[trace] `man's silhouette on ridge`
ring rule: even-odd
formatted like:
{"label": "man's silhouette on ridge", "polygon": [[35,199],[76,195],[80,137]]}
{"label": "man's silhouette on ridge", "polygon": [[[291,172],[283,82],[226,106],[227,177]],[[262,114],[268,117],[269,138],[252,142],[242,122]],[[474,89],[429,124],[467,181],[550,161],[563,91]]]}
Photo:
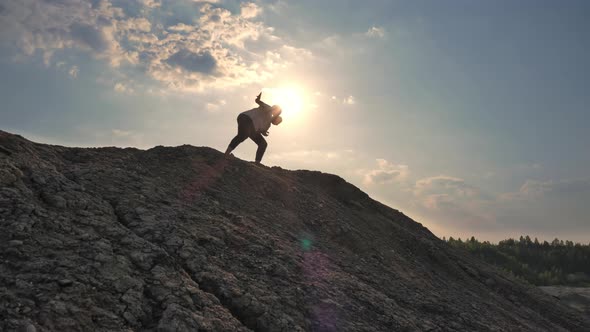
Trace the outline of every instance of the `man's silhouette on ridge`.
{"label": "man's silhouette on ridge", "polygon": [[283,121],[280,115],[282,111],[279,105],[270,106],[261,101],[261,92],[254,101],[259,105],[259,107],[240,113],[237,118],[238,126],[238,133],[231,141],[225,153],[227,157],[234,149],[247,138],[251,139],[258,145],[255,162],[259,164],[263,156],[267,146],[267,143],[263,136],[268,136],[268,131],[271,124],[278,125]]}

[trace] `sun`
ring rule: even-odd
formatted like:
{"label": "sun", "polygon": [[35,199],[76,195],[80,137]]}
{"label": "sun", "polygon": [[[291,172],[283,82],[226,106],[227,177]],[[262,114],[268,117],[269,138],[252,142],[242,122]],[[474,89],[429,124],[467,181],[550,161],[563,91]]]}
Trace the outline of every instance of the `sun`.
{"label": "sun", "polygon": [[305,93],[299,86],[286,86],[284,87],[270,88],[264,88],[262,92],[262,100],[268,104],[273,105],[279,105],[283,111],[282,117],[294,117],[301,113],[303,109],[305,101]]}

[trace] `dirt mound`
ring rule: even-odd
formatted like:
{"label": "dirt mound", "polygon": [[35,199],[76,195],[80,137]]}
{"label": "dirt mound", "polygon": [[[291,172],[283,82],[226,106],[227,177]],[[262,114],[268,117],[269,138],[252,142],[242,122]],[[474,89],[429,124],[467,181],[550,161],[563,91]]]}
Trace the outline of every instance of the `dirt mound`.
{"label": "dirt mound", "polygon": [[0,131],[0,145],[12,154],[0,153],[0,330],[57,331],[412,331],[528,330],[533,331],[590,330],[589,320],[536,289],[517,282],[463,252],[452,249],[419,224],[399,212],[382,205],[337,176],[314,172],[262,167],[236,159],[225,160],[218,150],[188,146],[155,148],[148,150],[110,148],[82,149],[37,144]]}

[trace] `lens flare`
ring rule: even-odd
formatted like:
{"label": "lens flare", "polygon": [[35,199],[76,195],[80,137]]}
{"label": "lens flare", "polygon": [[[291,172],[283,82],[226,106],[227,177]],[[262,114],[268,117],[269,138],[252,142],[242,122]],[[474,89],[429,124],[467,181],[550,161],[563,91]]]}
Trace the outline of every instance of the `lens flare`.
{"label": "lens flare", "polygon": [[301,246],[304,251],[308,251],[310,250],[312,245],[312,241],[309,239],[305,238],[301,240]]}

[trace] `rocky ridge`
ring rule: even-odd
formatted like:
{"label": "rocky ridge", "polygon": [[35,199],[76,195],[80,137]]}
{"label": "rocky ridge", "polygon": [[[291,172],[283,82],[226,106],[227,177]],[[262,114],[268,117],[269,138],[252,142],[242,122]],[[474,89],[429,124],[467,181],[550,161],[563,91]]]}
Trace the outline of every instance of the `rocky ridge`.
{"label": "rocky ridge", "polygon": [[0,331],[432,331],[590,331],[590,320],[539,290],[503,274],[463,252],[455,250],[399,211],[386,207],[337,176],[317,172],[261,167],[234,158],[227,160],[216,150],[191,146],[157,147],[147,150],[111,148],[70,148],[33,143],[17,135],[0,132],[0,255]]}

